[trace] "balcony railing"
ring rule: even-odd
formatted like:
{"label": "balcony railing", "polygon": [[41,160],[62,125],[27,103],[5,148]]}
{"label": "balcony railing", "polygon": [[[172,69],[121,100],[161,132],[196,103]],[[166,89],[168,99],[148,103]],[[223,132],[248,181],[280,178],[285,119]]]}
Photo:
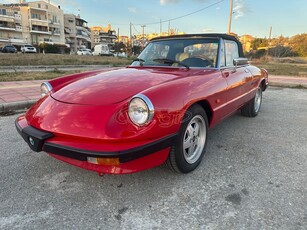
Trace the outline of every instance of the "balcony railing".
{"label": "balcony railing", "polygon": [[43,34],[51,35],[51,32],[49,31],[43,30],[32,28],[32,30],[30,30],[30,33],[34,33]]}
{"label": "balcony railing", "polygon": [[0,17],[13,18],[14,18],[14,14],[9,12],[6,12],[6,14],[1,14],[0,12]]}

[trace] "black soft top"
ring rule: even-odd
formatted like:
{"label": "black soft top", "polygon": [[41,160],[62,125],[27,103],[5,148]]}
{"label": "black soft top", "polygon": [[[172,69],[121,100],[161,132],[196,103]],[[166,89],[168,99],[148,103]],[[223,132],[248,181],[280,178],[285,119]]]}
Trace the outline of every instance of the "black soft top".
{"label": "black soft top", "polygon": [[183,38],[221,38],[234,41],[238,44],[239,54],[240,57],[244,57],[244,55],[242,45],[240,41],[234,36],[228,34],[220,33],[207,33],[203,34],[187,34],[179,35],[163,36],[154,38],[149,41],[164,40],[174,39]]}

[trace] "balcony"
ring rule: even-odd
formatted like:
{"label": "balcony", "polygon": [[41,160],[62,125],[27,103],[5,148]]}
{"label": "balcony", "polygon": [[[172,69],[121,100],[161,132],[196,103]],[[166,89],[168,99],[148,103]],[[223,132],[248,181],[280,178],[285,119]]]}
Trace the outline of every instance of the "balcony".
{"label": "balcony", "polygon": [[85,33],[89,35],[90,37],[91,35],[90,29],[89,31],[86,27],[84,27],[80,26],[76,26],[76,29]]}
{"label": "balcony", "polygon": [[11,31],[22,32],[22,28],[21,26],[17,26],[14,24],[10,24],[4,23],[6,24],[0,24],[0,30]]}
{"label": "balcony", "polygon": [[57,21],[49,20],[49,25],[53,27],[60,27],[60,21]]}
{"label": "balcony", "polygon": [[80,34],[77,34],[76,37],[77,39],[86,40],[87,42],[91,42],[91,38],[89,36]]}
{"label": "balcony", "polygon": [[43,34],[47,35],[51,35],[52,33],[51,32],[46,29],[48,28],[42,28],[32,27],[32,30],[31,28],[30,33]]}
{"label": "balcony", "polygon": [[48,21],[46,20],[33,19],[29,19],[31,20],[31,24],[34,25],[39,26],[43,26],[48,27]]}
{"label": "balcony", "polygon": [[0,14],[0,21],[9,22],[14,22],[15,20],[14,21],[14,16],[12,16]]}
{"label": "balcony", "polygon": [[21,21],[21,15],[19,14],[14,14],[14,19],[20,21]]}

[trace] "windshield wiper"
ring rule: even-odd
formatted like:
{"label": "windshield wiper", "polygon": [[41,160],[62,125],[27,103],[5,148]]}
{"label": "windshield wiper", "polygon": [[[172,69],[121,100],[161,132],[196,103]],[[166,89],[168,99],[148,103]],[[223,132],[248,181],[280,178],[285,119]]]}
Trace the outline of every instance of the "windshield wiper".
{"label": "windshield wiper", "polygon": [[190,67],[189,66],[179,61],[174,60],[165,58],[161,58],[157,59],[153,59],[154,63],[155,62],[166,64],[172,64],[176,63],[187,68],[189,71]]}
{"label": "windshield wiper", "polygon": [[146,61],[140,58],[137,58],[133,60],[134,61],[132,62],[137,61],[140,63],[140,66],[143,66],[143,63]]}

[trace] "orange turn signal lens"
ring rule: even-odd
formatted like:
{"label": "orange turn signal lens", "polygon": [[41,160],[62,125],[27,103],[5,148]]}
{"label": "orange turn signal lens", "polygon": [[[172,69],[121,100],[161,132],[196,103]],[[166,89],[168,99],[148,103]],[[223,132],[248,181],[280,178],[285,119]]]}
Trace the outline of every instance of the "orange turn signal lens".
{"label": "orange turn signal lens", "polygon": [[105,165],[112,166],[119,165],[120,163],[119,158],[101,158],[87,157],[87,161],[90,163],[94,164]]}

